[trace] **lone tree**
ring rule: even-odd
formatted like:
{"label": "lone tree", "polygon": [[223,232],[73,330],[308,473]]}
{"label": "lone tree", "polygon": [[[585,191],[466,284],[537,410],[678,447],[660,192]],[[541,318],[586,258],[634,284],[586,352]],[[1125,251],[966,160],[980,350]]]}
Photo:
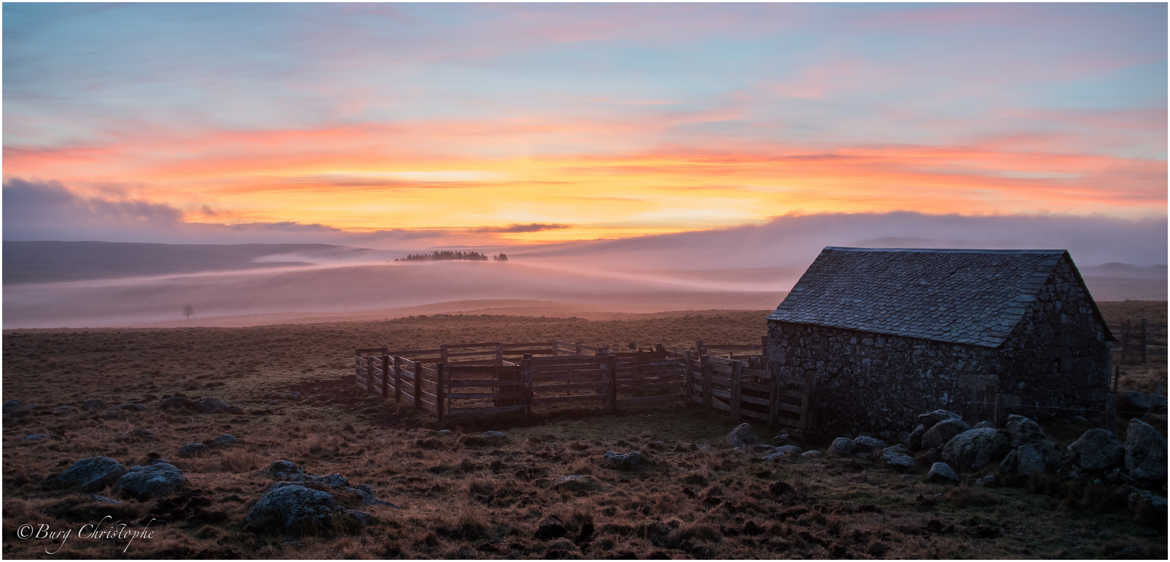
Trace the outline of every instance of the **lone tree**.
{"label": "lone tree", "polygon": [[186,304],[183,308],[183,312],[184,316],[188,319],[194,314],[194,307],[190,304]]}
{"label": "lone tree", "polygon": [[508,257],[504,252],[503,254],[502,252],[495,256],[495,261],[502,262],[506,262],[508,261]]}

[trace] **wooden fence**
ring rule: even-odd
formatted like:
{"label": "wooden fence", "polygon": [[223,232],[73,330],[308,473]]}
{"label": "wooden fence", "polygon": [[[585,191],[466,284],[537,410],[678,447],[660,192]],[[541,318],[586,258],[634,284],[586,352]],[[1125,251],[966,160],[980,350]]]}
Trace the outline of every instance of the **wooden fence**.
{"label": "wooden fence", "polygon": [[731,344],[719,345],[696,343],[695,349],[682,352],[668,351],[661,345],[624,352],[611,352],[609,347],[555,342],[533,343],[485,343],[446,345],[433,349],[391,351],[387,348],[357,349],[355,355],[355,382],[361,392],[375,395],[398,406],[408,405],[436,415],[441,421],[486,419],[501,416],[525,417],[568,411],[614,412],[687,403],[723,412],[735,419],[760,422],[804,433],[810,425],[812,381],[776,381],[767,369],[760,346]]}

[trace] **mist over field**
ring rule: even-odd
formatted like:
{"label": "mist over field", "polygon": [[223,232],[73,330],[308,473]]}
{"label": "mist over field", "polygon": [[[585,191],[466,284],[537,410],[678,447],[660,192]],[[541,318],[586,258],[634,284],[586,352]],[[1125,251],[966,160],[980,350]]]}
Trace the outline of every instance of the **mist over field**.
{"label": "mist over field", "polygon": [[[405,252],[322,244],[183,245],[79,242],[4,242],[4,328],[232,325],[370,319],[433,313],[481,313],[565,316],[715,309],[768,309],[776,306],[822,247],[824,236],[780,222],[767,226],[587,243],[488,249],[509,251],[508,263],[455,261],[421,262],[393,261]],[[1166,265],[1085,261],[1079,255],[1141,259],[1139,254],[1071,247],[1089,286],[1097,300],[1166,299]],[[978,247],[958,241],[920,238],[838,239],[840,245]],[[189,304],[195,313],[188,319],[182,311]]]}

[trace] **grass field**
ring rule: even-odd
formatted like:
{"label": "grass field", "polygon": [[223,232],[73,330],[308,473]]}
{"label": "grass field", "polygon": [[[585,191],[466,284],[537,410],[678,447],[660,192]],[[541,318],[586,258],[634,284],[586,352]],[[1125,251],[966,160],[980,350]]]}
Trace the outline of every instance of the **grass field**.
{"label": "grass field", "polygon": [[[506,428],[507,441],[486,446],[468,438],[474,427],[442,434],[408,410],[400,415],[351,392],[352,349],[384,344],[402,348],[482,340],[515,341],[557,340],[620,345],[633,341],[685,347],[695,340],[756,343],[764,332],[766,311],[713,311],[635,316],[619,320],[501,316],[427,316],[380,322],[186,329],[6,331],[3,348],[3,397],[37,405],[28,416],[5,416],[3,435],[3,554],[7,557],[45,557],[46,542],[18,540],[16,529],[25,522],[72,529],[106,515],[133,523],[156,518],[154,537],[131,544],[73,539],[54,557],[470,557],[969,558],[1166,558],[1166,530],[1135,524],[1101,489],[1034,484],[1046,494],[1022,488],[947,487],[923,483],[921,472],[895,473],[867,460],[811,458],[776,465],[728,448],[721,440],[733,424],[725,418],[688,410],[553,420],[541,425]],[[313,474],[340,473],[396,505],[365,508],[380,520],[354,536],[288,538],[247,532],[242,524],[249,507],[272,481],[261,470],[277,459],[293,460]],[[107,454],[130,466],[161,456],[185,470],[191,490],[173,498],[113,505],[42,488],[44,478],[81,458]],[[1110,324],[1146,316],[1154,339],[1146,366],[1123,365],[1122,388],[1166,392],[1166,302],[1102,303]],[[243,414],[176,414],[158,409],[159,398],[175,393],[222,398],[244,410]],[[243,443],[193,458],[178,458],[179,446],[230,432]],[[641,450],[650,462],[636,471],[621,472],[602,466],[602,454],[608,450]],[[553,488],[559,477],[572,474],[593,476],[599,488],[576,493]],[[542,520],[557,515],[567,529],[565,537],[545,539],[534,536]],[[150,429],[155,439],[135,439],[134,429]],[[47,441],[22,441],[30,433],[49,433]],[[143,404],[141,411],[118,408],[125,404]]]}

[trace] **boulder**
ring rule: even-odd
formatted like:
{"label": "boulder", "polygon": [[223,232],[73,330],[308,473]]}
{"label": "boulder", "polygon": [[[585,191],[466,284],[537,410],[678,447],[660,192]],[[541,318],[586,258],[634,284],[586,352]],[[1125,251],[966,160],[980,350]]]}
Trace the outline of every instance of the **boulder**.
{"label": "boulder", "polygon": [[99,410],[105,408],[105,404],[102,400],[94,399],[90,399],[82,402],[81,407],[86,410],[92,411]]}
{"label": "boulder", "polygon": [[50,414],[59,416],[66,415],[70,415],[80,412],[77,408],[67,405],[61,405],[55,407],[50,410]]}
{"label": "boulder", "polygon": [[1103,471],[1123,463],[1125,454],[1125,448],[1121,442],[1115,438],[1111,431],[1101,428],[1093,428],[1086,431],[1075,441],[1067,447],[1073,463],[1081,469],[1088,471]]}
{"label": "boulder", "polygon": [[993,428],[996,426],[992,422],[985,420],[981,420],[972,427],[977,428]]}
{"label": "boulder", "polygon": [[924,432],[921,442],[921,447],[925,449],[930,449],[942,446],[955,436],[969,429],[969,426],[961,418],[955,417],[943,419],[932,425]]}
{"label": "boulder", "polygon": [[600,489],[601,485],[597,480],[590,476],[584,475],[572,474],[560,478],[553,486],[554,489],[573,492],[585,492]]}
{"label": "boulder", "polygon": [[127,470],[123,465],[109,457],[99,456],[82,459],[76,462],[64,471],[50,478],[50,483],[59,487],[74,488],[84,492],[94,492],[102,489],[118,480]]}
{"label": "boulder", "polygon": [[1002,458],[1011,450],[1010,439],[1006,434],[993,428],[980,428],[967,430],[951,438],[943,447],[941,454],[942,460],[961,471],[978,470]]}
{"label": "boulder", "polygon": [[1127,498],[1128,507],[1135,520],[1165,529],[1167,518],[1167,497],[1159,496],[1147,490],[1133,490]]}
{"label": "boulder", "polygon": [[822,455],[821,451],[813,449],[814,450],[809,450],[804,452],[799,455],[802,457],[810,458],[814,457],[818,457]]}
{"label": "boulder", "polygon": [[607,466],[621,470],[627,470],[632,469],[640,465],[642,461],[642,454],[638,451],[632,451],[625,453],[618,453],[614,451],[607,451],[603,457],[603,463]]}
{"label": "boulder", "polygon": [[195,405],[197,410],[204,413],[221,413],[242,414],[243,410],[226,402],[221,399],[212,397],[202,397]]}
{"label": "boulder", "polygon": [[777,446],[780,446],[790,444],[791,440],[790,434],[787,432],[781,432],[773,437],[772,443]]}
{"label": "boulder", "polygon": [[922,446],[922,437],[926,430],[926,426],[923,424],[918,424],[907,436],[903,443],[909,451],[918,451]]}
{"label": "boulder", "polygon": [[935,462],[931,467],[926,476],[927,482],[942,483],[959,483],[959,478],[953,469],[947,463],[941,462]]}
{"label": "boulder", "polygon": [[961,419],[961,416],[957,413],[942,409],[937,409],[932,411],[920,414],[917,417],[918,422],[928,428],[946,419]]}
{"label": "boulder", "polygon": [[829,454],[840,456],[846,456],[852,454],[855,446],[853,440],[847,437],[838,437],[833,440],[828,449]]}
{"label": "boulder", "polygon": [[1038,449],[1036,444],[1027,443],[1014,448],[1001,462],[999,468],[1000,474],[1025,476],[1044,472],[1048,466],[1043,453]]}
{"label": "boulder", "polygon": [[132,467],[115,482],[113,491],[121,494],[130,496],[141,500],[170,495],[186,487],[188,483],[182,471],[173,465],[159,460],[149,465]]}
{"label": "boulder", "polygon": [[1167,442],[1165,437],[1154,427],[1136,418],[1131,420],[1127,428],[1125,446],[1124,464],[1131,477],[1142,482],[1160,482],[1165,480],[1167,476]]}
{"label": "boulder", "polygon": [[801,447],[794,445],[783,445],[785,446],[776,447],[773,452],[764,457],[764,460],[769,461],[777,461],[784,458],[797,456],[802,453]]}
{"label": "boulder", "polygon": [[1022,444],[1038,442],[1047,439],[1047,437],[1041,426],[1033,420],[1024,416],[1012,414],[1007,417],[1004,428],[1010,438],[1012,447],[1017,447]]}
{"label": "boulder", "polygon": [[190,399],[183,396],[169,396],[164,398],[160,401],[158,406],[160,410],[176,412],[193,411],[198,409],[195,402]]}
{"label": "boulder", "polygon": [[862,435],[853,439],[854,451],[856,453],[869,453],[883,449],[887,447],[887,443],[880,439],[866,435]]}
{"label": "boulder", "polygon": [[322,486],[331,488],[348,487],[349,482],[346,477],[338,473],[334,473],[324,476],[318,476],[306,475],[303,479],[303,481],[310,482]]}
{"label": "boulder", "polygon": [[265,532],[278,531],[292,536],[330,534],[345,527],[359,527],[365,522],[365,518],[357,517],[337,504],[332,494],[293,483],[278,483],[264,493],[252,508],[244,522],[244,527],[255,532]]}
{"label": "boulder", "polygon": [[133,411],[143,411],[147,408],[141,404],[133,403],[129,403],[119,406],[120,410]]}
{"label": "boulder", "polygon": [[746,447],[760,443],[760,439],[752,430],[750,424],[746,423],[741,423],[735,427],[732,431],[727,434],[726,440],[732,447]]}
{"label": "boulder", "polygon": [[902,445],[895,445],[883,449],[880,456],[881,461],[887,465],[898,469],[905,470],[913,468],[915,464],[915,459],[909,455],[909,451]]}
{"label": "boulder", "polygon": [[27,434],[22,437],[21,440],[26,441],[40,441],[49,439],[50,435],[46,433],[34,433],[32,434]]}
{"label": "boulder", "polygon": [[180,448],[177,453],[181,457],[190,457],[199,455],[207,451],[209,447],[201,442],[189,442]]}
{"label": "boulder", "polygon": [[279,460],[272,463],[265,471],[266,474],[275,479],[280,480],[299,480],[304,479],[305,475],[304,470],[297,464],[287,460]]}

